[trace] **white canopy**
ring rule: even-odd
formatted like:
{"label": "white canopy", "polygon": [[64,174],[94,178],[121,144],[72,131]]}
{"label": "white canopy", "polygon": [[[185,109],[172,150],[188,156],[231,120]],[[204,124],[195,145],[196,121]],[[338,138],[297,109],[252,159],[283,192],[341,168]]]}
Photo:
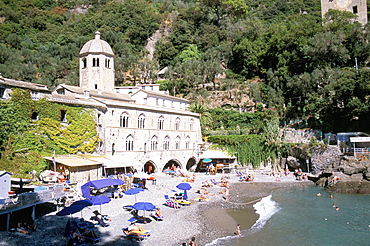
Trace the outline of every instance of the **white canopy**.
{"label": "white canopy", "polygon": [[206,150],[208,151],[204,151],[199,157],[200,159],[204,159],[208,158],[213,159],[233,159],[237,158],[235,156],[231,156],[227,153],[222,151],[216,150]]}

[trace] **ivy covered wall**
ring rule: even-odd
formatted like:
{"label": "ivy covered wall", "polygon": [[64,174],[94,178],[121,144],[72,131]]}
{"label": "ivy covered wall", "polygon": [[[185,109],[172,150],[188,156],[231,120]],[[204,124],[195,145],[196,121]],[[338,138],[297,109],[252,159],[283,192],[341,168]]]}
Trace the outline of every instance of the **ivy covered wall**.
{"label": "ivy covered wall", "polygon": [[[32,170],[41,171],[45,168],[47,164],[42,158],[42,156],[50,156],[54,153],[59,154],[92,153],[97,146],[99,140],[97,135],[93,109],[65,105],[58,103],[50,102],[44,99],[33,101],[28,90],[15,89],[12,93],[12,100],[0,103],[0,170],[6,170],[10,172],[21,173],[31,172]],[[62,112],[65,112],[66,122],[61,122]]]}

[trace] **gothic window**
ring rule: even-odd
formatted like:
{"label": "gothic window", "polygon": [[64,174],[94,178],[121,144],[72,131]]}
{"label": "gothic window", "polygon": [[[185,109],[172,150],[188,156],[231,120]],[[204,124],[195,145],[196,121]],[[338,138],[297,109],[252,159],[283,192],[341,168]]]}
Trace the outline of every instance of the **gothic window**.
{"label": "gothic window", "polygon": [[180,149],[180,138],[178,135],[175,140],[175,149]]}
{"label": "gothic window", "polygon": [[101,124],[101,115],[99,112],[97,115],[97,123],[100,124]]}
{"label": "gothic window", "polygon": [[160,116],[158,120],[158,129],[163,130],[164,128],[164,117],[162,116]]}
{"label": "gothic window", "polygon": [[144,114],[140,114],[138,118],[138,128],[144,129],[145,127],[145,116]]}
{"label": "gothic window", "polygon": [[194,120],[192,118],[190,121],[190,131],[193,131],[194,124]]}
{"label": "gothic window", "polygon": [[98,85],[96,84],[94,84],[94,88],[97,90],[98,89]]}
{"label": "gothic window", "polygon": [[151,140],[151,150],[157,150],[158,144],[158,140],[157,136],[153,136]]}
{"label": "gothic window", "polygon": [[86,68],[87,66],[87,59],[86,58],[82,58],[82,68]]}
{"label": "gothic window", "polygon": [[190,138],[188,135],[185,140],[185,147],[186,149],[190,149]]}
{"label": "gothic window", "polygon": [[128,115],[127,113],[123,113],[120,117],[120,127],[128,127]]}
{"label": "gothic window", "polygon": [[133,135],[129,135],[126,139],[126,151],[132,151],[133,149],[133,140],[134,140],[132,136]]}
{"label": "gothic window", "polygon": [[176,118],[175,123],[175,130],[179,130],[180,126],[180,118]]}
{"label": "gothic window", "polygon": [[169,150],[169,145],[170,139],[167,135],[164,139],[163,144],[163,149],[165,150]]}

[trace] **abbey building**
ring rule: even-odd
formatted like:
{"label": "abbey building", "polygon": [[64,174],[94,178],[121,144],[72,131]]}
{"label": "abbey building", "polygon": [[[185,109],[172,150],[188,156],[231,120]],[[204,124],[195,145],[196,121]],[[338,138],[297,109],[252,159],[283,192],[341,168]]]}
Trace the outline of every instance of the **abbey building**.
{"label": "abbey building", "polygon": [[[105,157],[117,163],[122,163],[116,167],[132,166],[139,171],[146,171],[157,172],[173,164],[182,168],[189,169],[198,163],[200,146],[202,140],[199,115],[186,110],[190,104],[188,100],[172,96],[159,89],[159,84],[139,84],[128,87],[115,87],[114,64],[114,54],[109,44],[100,38],[100,32],[95,32],[95,38],[84,44],[79,54],[79,86],[60,84],[50,92],[46,90],[44,86],[20,81],[16,81],[3,78],[0,82],[0,89],[4,100],[10,87],[17,87],[30,89],[32,93],[39,93],[37,97],[45,97],[52,101],[65,104],[94,108],[97,131],[100,142],[94,154]],[[68,124],[68,112],[63,112],[62,123]],[[9,86],[11,80],[13,85]]]}

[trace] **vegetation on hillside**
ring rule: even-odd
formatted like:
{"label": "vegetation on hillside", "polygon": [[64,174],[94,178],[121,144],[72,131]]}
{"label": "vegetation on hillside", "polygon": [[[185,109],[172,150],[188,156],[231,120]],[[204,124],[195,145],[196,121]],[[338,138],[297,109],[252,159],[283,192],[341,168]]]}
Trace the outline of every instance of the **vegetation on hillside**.
{"label": "vegetation on hillside", "polygon": [[[370,72],[368,68],[370,59],[370,25],[362,25],[353,21],[356,16],[349,12],[331,10],[321,19],[320,1],[316,0],[259,0],[135,0],[113,1],[77,0],[0,0],[0,72],[4,77],[44,84],[52,88],[61,83],[78,85],[78,54],[83,44],[92,38],[95,31],[100,31],[102,38],[110,44],[115,54],[116,85],[132,84],[142,80],[149,82],[153,80],[158,69],[168,67],[161,89],[167,90],[173,95],[186,97],[194,101],[191,110],[202,114],[202,125],[205,135],[264,135],[261,141],[269,148],[267,158],[279,156],[279,146],[264,132],[273,130],[277,118],[280,126],[297,126],[297,122],[305,127],[320,129],[325,132],[354,131],[368,131],[370,99]],[[169,35],[157,42],[154,60],[150,61],[144,48],[148,38],[162,25],[171,26]],[[227,90],[234,103],[223,108],[209,109],[211,94]],[[29,129],[25,121],[3,117],[9,123],[3,126],[10,133],[16,129],[26,133]],[[242,94],[248,94],[254,104],[254,113],[239,113],[250,110],[242,100]],[[12,138],[2,135],[0,147],[5,150]],[[58,132],[49,131],[48,136],[58,145]],[[5,106],[2,112],[9,110],[21,118],[20,111]],[[73,152],[74,147],[59,148],[65,152]],[[39,125],[52,123],[41,120]],[[167,19],[170,14],[176,18]],[[85,150],[91,151],[92,145]],[[35,127],[32,131],[41,131]]]}

